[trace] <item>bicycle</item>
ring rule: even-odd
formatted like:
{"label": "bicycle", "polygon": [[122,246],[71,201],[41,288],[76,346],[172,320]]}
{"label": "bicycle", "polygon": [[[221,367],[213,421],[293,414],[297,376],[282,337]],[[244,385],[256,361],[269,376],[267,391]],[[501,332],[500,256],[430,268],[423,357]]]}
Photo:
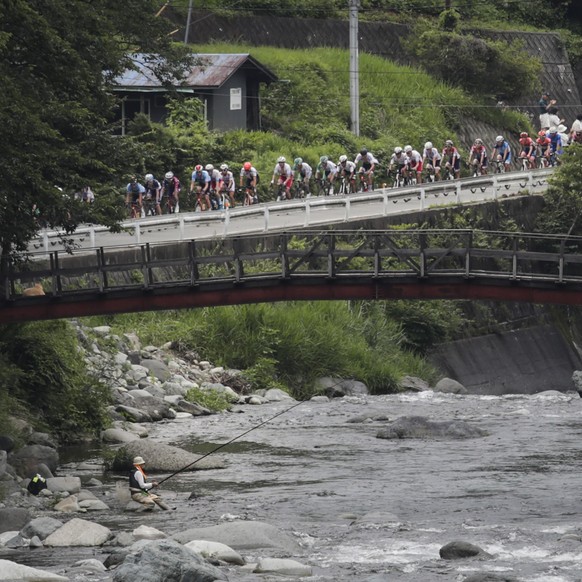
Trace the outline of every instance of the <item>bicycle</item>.
{"label": "bicycle", "polygon": [[302,179],[301,181],[295,182],[292,188],[291,192],[292,194],[292,198],[297,199],[302,199],[310,195],[308,187]]}
{"label": "bicycle", "polygon": [[155,216],[156,214],[156,202],[154,198],[150,197],[146,197],[143,202],[143,208],[145,217],[150,216]]}
{"label": "bicycle", "polygon": [[372,191],[374,190],[373,181],[372,183],[368,183],[368,174],[365,173],[365,171],[360,171],[359,176],[359,182],[358,191],[365,192]]}
{"label": "bicycle", "polygon": [[129,203],[128,204],[129,212],[131,220],[132,219],[141,218],[141,206],[138,201],[133,201]]}
{"label": "bicycle", "polygon": [[450,163],[446,163],[444,169],[443,180],[447,181],[448,180],[454,180],[455,176],[453,168]]}
{"label": "bicycle", "polygon": [[436,173],[435,168],[431,164],[427,164],[426,167],[426,178],[425,182],[430,183],[434,183],[436,180]]}
{"label": "bicycle", "polygon": [[275,199],[277,202],[286,200],[287,196],[286,187],[284,182],[279,182],[273,185],[276,187],[274,189]]}
{"label": "bicycle", "polygon": [[494,174],[500,174],[505,173],[505,164],[503,160],[497,160],[497,159],[492,161],[492,162],[494,169]]}
{"label": "bicycle", "polygon": [[328,180],[326,177],[316,179],[316,184],[318,195],[328,196],[333,194],[333,183]]}
{"label": "bicycle", "polygon": [[341,176],[338,182],[337,195],[348,195],[353,193],[353,184],[348,176]]}

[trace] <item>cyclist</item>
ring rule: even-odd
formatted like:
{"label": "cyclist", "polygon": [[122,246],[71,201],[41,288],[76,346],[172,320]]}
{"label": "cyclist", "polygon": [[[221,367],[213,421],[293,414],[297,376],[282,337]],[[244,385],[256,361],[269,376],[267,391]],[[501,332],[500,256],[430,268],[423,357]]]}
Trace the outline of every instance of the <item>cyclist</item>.
{"label": "cyclist", "polygon": [[438,151],[437,148],[433,147],[433,143],[429,141],[425,143],[424,148],[422,155],[423,161],[423,166],[425,166],[431,175],[434,171],[434,180],[437,181],[440,179],[441,161],[441,155]]}
{"label": "cyclist", "polygon": [[229,166],[225,164],[220,165],[221,180],[219,190],[219,194],[223,207],[235,208],[235,183],[233,173],[229,170]]}
{"label": "cyclist", "polygon": [[460,170],[461,158],[460,154],[458,150],[454,145],[453,140],[446,140],[445,145],[442,151],[442,161],[444,162],[444,166],[447,171],[453,175],[456,179],[460,179]]}
{"label": "cyclist", "polygon": [[210,181],[209,194],[212,207],[214,210],[221,209],[222,202],[221,198],[219,194],[221,187],[222,176],[219,170],[214,168],[213,164],[207,164],[205,167],[206,172],[210,175]]}
{"label": "cyclist", "polygon": [[372,153],[368,152],[367,147],[362,147],[359,154],[355,157],[354,163],[357,167],[360,161],[362,165],[359,171],[364,191],[373,190],[373,178],[375,166],[379,163]]}
{"label": "cyclist", "polygon": [[297,181],[299,185],[303,185],[304,190],[307,198],[311,196],[310,189],[310,182],[312,175],[312,168],[308,164],[304,162],[302,158],[299,157],[294,160],[294,171],[297,172]]}
{"label": "cyclist", "polygon": [[356,163],[349,160],[348,159],[347,155],[341,155],[337,166],[338,174],[340,178],[345,178],[346,183],[350,185],[350,188],[346,190],[345,194],[349,193],[356,192],[356,169],[357,171]]}
{"label": "cyclist", "polygon": [[[145,204],[148,209],[154,208],[153,209],[158,216],[162,214],[160,203],[161,185],[154,177],[153,174],[149,173],[145,175]],[[146,216],[148,213],[146,210]]]}
{"label": "cyclist", "polygon": [[485,146],[482,140],[479,138],[475,140],[475,141],[470,151],[469,162],[474,168],[474,173],[477,173],[481,175],[487,175],[488,162],[487,151]]}
{"label": "cyclist", "polygon": [[169,171],[165,175],[162,185],[160,197],[161,201],[166,197],[166,205],[169,213],[174,213],[179,201],[179,194],[181,187],[179,179],[175,176],[173,172]]}
{"label": "cyclist", "polygon": [[239,184],[241,188],[245,187],[245,197],[243,205],[250,205],[258,203],[257,190],[256,190],[259,178],[257,170],[252,166],[251,162],[245,162],[241,168]]}
{"label": "cyclist", "polygon": [[543,166],[546,167],[550,165],[551,151],[550,144],[551,146],[551,141],[547,135],[545,130],[541,130],[538,134],[538,138],[536,140],[537,150],[537,154]]}
{"label": "cyclist", "polygon": [[503,163],[503,168],[505,172],[509,172],[511,169],[511,148],[508,142],[504,138],[504,137],[500,135],[496,137],[495,144],[492,149],[492,159],[496,161],[498,165]]}
{"label": "cyclist", "polygon": [[411,177],[416,173],[416,183],[421,185],[422,181],[423,162],[420,153],[412,148],[412,146],[408,145],[404,147],[404,151],[408,159],[408,166]]}
{"label": "cyclist", "polygon": [[190,194],[196,194],[196,199],[195,206],[199,203],[201,211],[206,211],[212,209],[210,198],[210,190],[211,178],[207,171],[203,167],[201,164],[196,165],[191,177]]}
{"label": "cyclist", "polygon": [[[291,193],[290,191],[293,184],[293,172],[290,165],[286,163],[286,159],[284,156],[280,156],[274,169],[271,184],[274,185],[277,178],[277,185],[284,185],[285,189],[285,199],[291,199]],[[279,194],[276,201],[280,201],[281,197]]]}
{"label": "cyclist", "polygon": [[126,188],[126,204],[130,210],[130,214],[131,218],[137,218],[141,216],[141,212],[143,201],[143,195],[145,192],[145,188],[138,180],[136,176],[132,176]]}
{"label": "cyclist", "polygon": [[536,150],[536,146],[534,140],[530,138],[528,132],[521,132],[519,142],[521,146],[520,159],[527,159],[528,169],[533,169],[537,166],[535,164]]}
{"label": "cyclist", "polygon": [[563,153],[561,137],[556,127],[551,127],[549,131],[549,136],[550,142],[549,146],[550,150],[550,164],[555,166],[558,162],[558,156]]}
{"label": "cyclist", "polygon": [[391,157],[389,167],[389,171],[392,172],[396,171],[397,174],[394,183],[396,185],[400,185],[401,181],[398,176],[400,176],[404,178],[408,178],[408,159],[402,148],[398,146],[394,148],[394,152]]}
{"label": "cyclist", "polygon": [[335,177],[337,174],[337,166],[325,155],[320,157],[320,161],[316,170],[316,179],[321,180],[322,187],[325,195],[328,195],[330,192],[333,193],[333,184]]}

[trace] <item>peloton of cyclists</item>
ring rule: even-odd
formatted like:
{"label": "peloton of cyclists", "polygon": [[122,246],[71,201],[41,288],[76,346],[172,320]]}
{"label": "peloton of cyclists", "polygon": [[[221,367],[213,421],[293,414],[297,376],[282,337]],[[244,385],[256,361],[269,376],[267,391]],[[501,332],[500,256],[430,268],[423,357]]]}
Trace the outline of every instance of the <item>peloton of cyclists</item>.
{"label": "peloton of cyclists", "polygon": [[299,185],[303,185],[306,197],[311,197],[310,186],[310,182],[312,175],[312,169],[310,165],[303,161],[303,160],[300,156],[294,160],[294,171],[297,172],[297,182]]}
{"label": "peloton of cyclists", "polygon": [[211,178],[208,172],[204,169],[202,165],[198,164],[195,168],[191,175],[190,194],[196,196],[195,207],[199,204],[201,212],[211,210],[210,191]]}
{"label": "peloton of cyclists", "polygon": [[[284,156],[280,156],[274,169],[271,184],[274,185],[276,180],[278,185],[284,185],[285,191],[284,197],[287,199],[291,199],[291,188],[293,184],[293,172],[290,165],[286,162],[286,158]],[[278,193],[277,201],[281,201],[281,195]]]}
{"label": "peloton of cyclists", "polygon": [[357,191],[356,182],[356,176],[357,168],[356,163],[348,159],[347,155],[341,155],[338,162],[337,167],[338,176],[341,178],[345,178],[346,182],[349,186],[345,193],[354,193]]}
{"label": "peloton of cyclists", "polygon": [[154,178],[153,174],[149,173],[145,175],[145,186],[144,206],[146,209],[145,215],[147,216],[151,209],[157,215],[161,215],[162,213],[160,202],[161,202],[161,184]]}
{"label": "peloton of cyclists", "polygon": [[172,171],[168,171],[165,175],[161,186],[160,201],[164,203],[169,213],[174,213],[178,204],[181,187],[179,179],[176,177]]}
{"label": "peloton of cyclists", "polygon": [[521,132],[519,142],[521,147],[520,156],[519,156],[521,160],[527,160],[527,169],[534,169],[536,166],[535,162],[536,154],[536,145],[534,141],[527,132]]}
{"label": "peloton of cyclists", "polygon": [[259,175],[256,169],[252,166],[251,162],[246,161],[243,165],[240,172],[240,182],[239,180],[240,187],[245,189],[245,196],[243,204],[245,206],[258,203],[257,187]]}
{"label": "peloton of cyclists", "polygon": [[470,150],[469,162],[474,170],[474,174],[486,175],[487,173],[488,163],[487,150],[482,139],[477,138]]}
{"label": "peloton of cyclists", "polygon": [[378,161],[372,153],[368,152],[367,147],[362,147],[359,153],[356,157],[354,161],[356,168],[360,162],[362,167],[359,169],[360,177],[362,184],[362,189],[365,191],[373,191],[373,179],[375,167],[378,163]]}
{"label": "peloton of cyclists", "polygon": [[509,172],[511,168],[511,148],[508,142],[504,138],[504,137],[500,135],[496,137],[495,144],[492,149],[492,160],[496,161],[497,167],[497,171],[500,171],[502,169],[498,166],[502,164],[504,172]]}
{"label": "peloton of cyclists", "polygon": [[441,155],[438,151],[437,148],[433,147],[433,143],[429,141],[425,143],[424,148],[422,155],[422,159],[423,165],[428,171],[430,175],[434,175],[434,181],[438,181],[440,179],[441,163]]}
{"label": "peloton of cyclists", "polygon": [[460,179],[460,173],[461,155],[451,139],[445,141],[445,145],[442,151],[442,162],[444,162],[444,167],[446,171],[456,179]]}

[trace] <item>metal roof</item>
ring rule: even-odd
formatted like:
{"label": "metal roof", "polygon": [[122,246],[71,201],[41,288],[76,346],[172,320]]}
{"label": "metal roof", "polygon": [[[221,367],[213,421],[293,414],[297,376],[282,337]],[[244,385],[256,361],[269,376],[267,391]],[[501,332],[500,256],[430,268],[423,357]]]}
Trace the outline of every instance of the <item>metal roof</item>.
{"label": "metal roof", "polygon": [[[247,53],[241,54],[194,54],[197,64],[184,77],[181,81],[176,82],[177,90],[190,91],[194,89],[219,88],[237,71],[241,69],[247,70],[257,77],[259,81],[268,83],[277,80],[277,76]],[[114,80],[114,90],[149,91],[158,91],[164,88],[153,72],[150,64],[151,58],[146,59],[141,53],[132,56],[135,68],[127,70]]]}

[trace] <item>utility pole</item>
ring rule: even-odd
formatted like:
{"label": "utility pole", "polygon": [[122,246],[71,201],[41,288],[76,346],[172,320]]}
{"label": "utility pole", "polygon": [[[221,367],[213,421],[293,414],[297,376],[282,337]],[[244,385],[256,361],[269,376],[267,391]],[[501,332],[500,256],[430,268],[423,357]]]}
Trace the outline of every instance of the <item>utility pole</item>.
{"label": "utility pole", "polygon": [[350,56],[350,94],[351,116],[351,130],[356,136],[360,136],[359,103],[359,49],[358,26],[358,11],[360,7],[360,0],[348,0],[349,4],[349,34]]}
{"label": "utility pole", "polygon": [[186,27],[185,31],[184,44],[188,44],[188,37],[190,28],[191,20],[193,5],[193,0],[189,0],[189,4]]}

